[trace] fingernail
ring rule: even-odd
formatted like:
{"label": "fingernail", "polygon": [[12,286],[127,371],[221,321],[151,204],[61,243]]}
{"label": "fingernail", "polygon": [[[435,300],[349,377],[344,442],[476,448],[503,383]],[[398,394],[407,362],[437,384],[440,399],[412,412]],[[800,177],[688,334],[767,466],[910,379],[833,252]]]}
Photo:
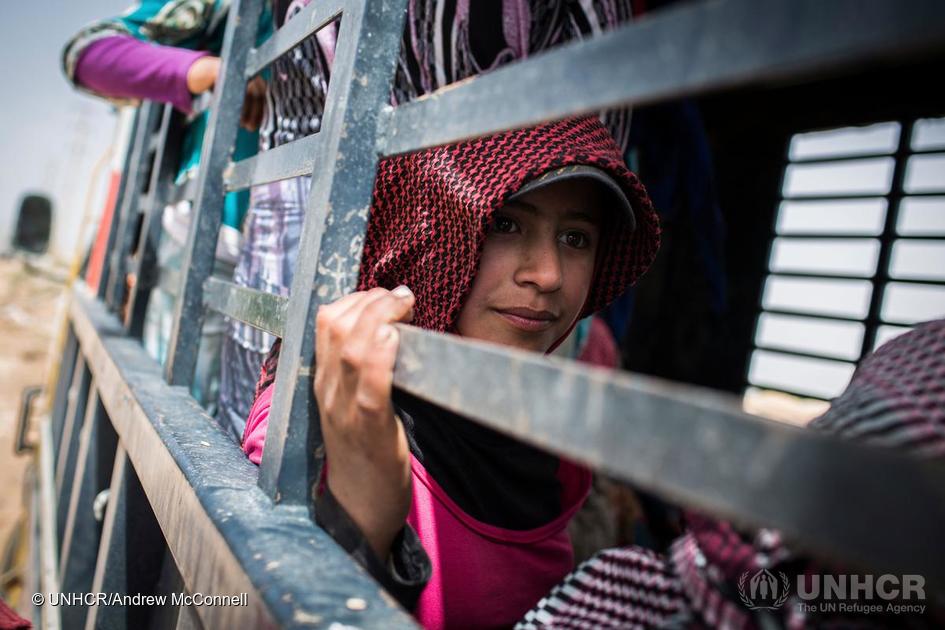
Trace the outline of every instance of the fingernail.
{"label": "fingernail", "polygon": [[411,297],[413,294],[411,290],[405,285],[401,285],[392,290],[393,295],[399,298],[404,298]]}

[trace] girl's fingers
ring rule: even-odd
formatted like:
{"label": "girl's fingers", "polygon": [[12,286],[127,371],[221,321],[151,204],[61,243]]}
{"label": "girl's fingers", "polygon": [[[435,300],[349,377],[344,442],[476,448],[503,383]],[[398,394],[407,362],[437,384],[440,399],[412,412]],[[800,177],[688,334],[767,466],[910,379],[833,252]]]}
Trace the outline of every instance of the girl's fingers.
{"label": "girl's fingers", "polygon": [[399,333],[392,324],[384,324],[377,328],[372,350],[365,358],[360,373],[355,401],[360,417],[369,421],[383,422],[392,418],[391,407],[391,397],[393,372],[399,341]]}
{"label": "girl's fingers", "polygon": [[369,303],[358,313],[357,320],[346,340],[342,355],[342,359],[347,367],[358,369],[377,348],[380,332],[387,327],[393,331],[392,322],[409,321],[412,315],[414,296],[405,286],[386,293],[379,298]]}

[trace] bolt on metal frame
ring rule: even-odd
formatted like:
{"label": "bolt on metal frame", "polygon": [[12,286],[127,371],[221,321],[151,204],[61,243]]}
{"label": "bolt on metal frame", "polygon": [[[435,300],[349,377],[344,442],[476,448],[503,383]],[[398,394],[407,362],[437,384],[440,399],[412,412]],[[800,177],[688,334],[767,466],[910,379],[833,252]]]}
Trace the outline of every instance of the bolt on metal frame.
{"label": "bolt on metal frame", "polygon": [[[300,627],[328,619],[359,626],[411,627],[415,624],[312,520],[311,492],[323,462],[319,425],[311,388],[314,359],[314,314],[318,307],[355,289],[377,163],[385,157],[569,115],[618,106],[650,103],[776,78],[809,77],[868,60],[939,51],[945,38],[945,5],[934,0],[888,2],[733,0],[684,4],[586,41],[576,42],[392,109],[389,100],[407,0],[315,0],[259,47],[253,48],[264,0],[232,0],[223,46],[221,78],[215,88],[197,181],[176,188],[171,182],[180,122],[166,107],[146,103],[139,109],[100,291],[73,291],[66,364],[43,442],[43,504],[54,501],[40,523],[49,585],[73,582],[91,590],[130,592],[139,567],[129,541],[152,520],[163,554],[146,565],[190,593],[247,594],[247,607],[181,606],[168,624],[180,627]],[[795,546],[862,569],[923,574],[931,591],[945,593],[945,544],[939,534],[945,522],[945,466],[863,447],[743,414],[730,398],[711,391],[636,375],[610,374],[564,362],[403,326],[394,385],[489,426],[596,468],[674,501],[749,526],[778,527]],[[208,308],[284,337],[264,460],[258,470],[190,395],[203,315]],[[286,299],[210,278],[225,192],[302,174],[313,175],[291,295]],[[340,29],[324,118],[319,133],[234,164],[232,156],[245,82],[336,17]],[[138,342],[148,288],[153,282],[160,213],[165,202],[192,198],[193,210],[168,358],[163,372]],[[107,607],[91,605],[85,615],[85,627],[129,627],[128,618]],[[91,497],[110,487],[103,526],[89,527]],[[125,274],[131,267],[139,279],[125,299]],[[75,556],[79,539],[98,554]],[[51,619],[61,612],[47,604],[42,612]],[[127,303],[123,322],[116,314]]]}

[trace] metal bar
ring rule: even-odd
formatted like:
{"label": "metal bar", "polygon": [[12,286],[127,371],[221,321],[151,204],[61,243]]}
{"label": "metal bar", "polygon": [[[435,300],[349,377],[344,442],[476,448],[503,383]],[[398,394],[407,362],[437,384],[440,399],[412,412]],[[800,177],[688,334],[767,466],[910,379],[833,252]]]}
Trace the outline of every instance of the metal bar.
{"label": "metal bar", "polygon": [[51,415],[53,439],[52,447],[53,451],[53,462],[57,461],[60,450],[70,392],[73,378],[69,376],[73,372],[78,353],[78,345],[72,327],[67,324],[65,333],[66,337],[58,370],[59,377],[56,383]]}
{"label": "metal bar", "polygon": [[[125,515],[127,510],[128,479],[130,467],[125,450],[119,445],[116,450],[105,514],[92,583],[91,592],[116,593],[127,593],[127,547],[126,538],[127,532]],[[120,606],[99,607],[94,601],[88,608],[85,626],[86,630],[126,630],[127,624],[124,607]]]}
{"label": "metal bar", "polygon": [[[98,493],[109,486],[117,439],[109,423],[100,400],[96,395],[93,401],[90,396],[89,413],[82,431],[80,451],[74,479],[75,483],[68,506],[65,530],[62,541],[59,571],[61,587],[64,593],[80,593],[91,592],[99,544],[100,530],[94,515],[93,504]],[[87,609],[85,602],[75,602],[61,610],[64,627],[72,628],[80,627],[86,619]]]}
{"label": "metal bar", "polygon": [[825,272],[813,272],[778,270],[769,269],[767,272],[769,277],[778,278],[778,277],[785,278],[811,279],[820,280],[840,280],[844,281],[851,280],[870,281],[873,275],[848,275]]}
{"label": "metal bar", "polygon": [[223,60],[219,80],[214,91],[214,105],[211,111],[201,153],[197,185],[198,193],[195,201],[182,264],[181,285],[179,289],[165,367],[165,378],[173,385],[190,386],[193,380],[204,313],[202,292],[204,283],[211,274],[215,256],[215,245],[220,228],[225,194],[222,174],[234,150],[245,89],[244,73],[247,53],[254,43],[264,0],[234,0],[230,6],[225,35],[220,56]]}
{"label": "metal bar", "polygon": [[159,111],[159,105],[152,102],[144,102],[140,108],[133,140],[133,151],[129,160],[128,173],[129,180],[122,199],[118,216],[118,229],[113,247],[108,250],[111,260],[106,292],[103,299],[116,311],[122,307],[127,287],[126,282],[127,261],[134,245],[138,223],[138,215],[141,210],[140,201],[147,184],[148,175],[151,169],[152,155],[147,149]]}
{"label": "metal bar", "polygon": [[252,186],[312,173],[315,164],[314,157],[322,140],[321,133],[316,133],[290,143],[282,145],[248,158],[230,164],[224,172],[224,183],[227,191],[239,190]]}
{"label": "metal bar", "polygon": [[836,315],[822,314],[814,312],[797,311],[786,309],[778,309],[764,308],[762,313],[767,314],[802,317],[834,321],[858,323],[864,323],[861,318]]}
{"label": "metal bar", "polygon": [[406,11],[406,1],[362,1],[346,8],[340,27],[329,93],[315,163],[321,166],[314,172],[300,243],[304,256],[298,256],[286,317],[285,333],[276,380],[265,451],[258,483],[274,501],[308,505],[311,489],[320,474],[322,456],[320,426],[311,386],[311,368],[314,352],[314,315],[319,305],[339,298],[355,289],[378,159],[376,140],[381,131],[380,110],[389,100]]}
{"label": "metal bar", "polygon": [[935,0],[863,3],[857,0],[803,0],[787,3],[777,0],[724,0],[716,2],[688,3],[664,10],[614,31],[543,54],[447,88],[392,110],[385,140],[380,144],[383,155],[397,154],[545,121],[625,105],[641,105],[758,82],[795,78],[808,80],[844,66],[941,48],[945,37],[945,5]]}
{"label": "metal bar", "polygon": [[[83,358],[76,361],[76,367],[73,374],[73,385],[69,392],[70,400],[68,405],[62,445],[55,468],[55,482],[57,494],[57,505],[68,505],[72,484],[72,473],[74,469],[79,445],[79,437],[86,413],[87,404],[89,395],[91,375]],[[64,524],[64,513],[57,525],[57,542],[62,540]]]}
{"label": "metal bar", "polygon": [[835,355],[827,355],[788,348],[781,346],[756,344],[752,347],[755,349],[801,358],[829,361],[843,363],[850,365],[854,364],[858,357],[842,357]]}
{"label": "metal bar", "polygon": [[[160,377],[160,368],[135,340],[121,335],[121,323],[82,291],[74,291],[70,315],[99,387],[100,396],[138,478],[189,592],[238,595],[246,592],[246,606],[199,606],[197,611],[204,626],[212,628],[303,626],[319,618],[357,627],[414,628],[416,623],[392,601],[311,518],[306,506],[275,506],[256,484],[257,470],[223,429],[180,387],[169,386]],[[363,599],[366,608],[345,606],[349,598]]]}
{"label": "metal bar", "polygon": [[[21,391],[20,406],[17,413],[17,426],[14,443],[14,454],[17,455],[27,452],[32,452],[35,448],[35,443],[27,441],[28,429],[32,413],[32,409],[33,401],[44,392],[43,386],[30,386]],[[49,447],[55,449],[55,437]]]}
{"label": "metal bar", "polygon": [[[775,236],[780,239],[813,240],[875,240],[880,238],[882,234],[870,234],[866,233],[856,234],[819,233],[811,232],[795,232],[778,232]],[[932,240],[945,237],[945,234],[941,235],[930,234],[928,235],[900,235],[898,234],[894,237],[898,240],[910,241],[921,240]]]}
{"label": "metal bar", "polygon": [[204,298],[206,306],[229,317],[250,325],[279,337],[283,335],[285,314],[288,298],[236,285],[211,276],[207,281],[204,288]]}
{"label": "metal bar", "polygon": [[142,123],[143,116],[141,106],[135,110],[130,137],[128,141],[119,188],[109,228],[108,236],[105,248],[105,255],[102,260],[102,266],[96,290],[98,299],[105,299],[108,291],[111,273],[111,254],[115,249],[120,230],[121,218],[121,212],[125,205],[126,198],[133,193],[134,188],[131,182],[137,170],[137,164],[140,160],[145,134],[138,133]]}
{"label": "metal bar", "polygon": [[[898,148],[885,152],[878,152],[859,154],[849,154],[833,156],[815,157],[796,159],[791,159],[789,164],[810,164],[840,162],[854,160],[887,157],[893,157],[899,150]],[[924,149],[913,149],[906,147],[907,151],[905,154],[906,158],[916,155],[925,155],[945,153],[945,149],[940,148]]]}
{"label": "metal bar", "polygon": [[343,0],[320,0],[311,3],[306,6],[289,20],[259,47],[250,51],[245,72],[245,78],[250,79],[278,58],[289,51],[309,36],[326,25],[341,14],[343,5]]}
{"label": "metal bar", "polygon": [[165,203],[169,205],[177,204],[182,201],[195,201],[197,194],[197,187],[198,181],[196,177],[190,177],[180,184],[168,184],[168,190],[164,193]]}
{"label": "metal bar", "polygon": [[[42,592],[47,594],[60,592],[58,573],[58,558],[56,526],[57,521],[52,450],[52,435],[50,423],[46,418],[40,421],[39,486],[39,516],[40,536],[39,541],[40,563],[40,583]],[[52,605],[50,598],[46,597],[40,610],[42,626],[45,630],[57,630],[61,627],[60,608]]]}
{"label": "metal bar", "polygon": [[86,376],[83,386],[86,393],[82,398],[83,403],[76,411],[74,423],[70,432],[68,448],[62,451],[60,461],[63,465],[56,471],[58,516],[57,531],[60,552],[64,552],[64,546],[67,538],[68,508],[77,492],[76,487],[81,472],[84,468],[87,451],[88,429],[93,423],[98,403],[98,397],[88,368],[84,368]]}
{"label": "metal bar", "polygon": [[212,91],[208,91],[196,96],[193,100],[191,113],[186,117],[186,123],[188,124],[194,121],[202,114],[210,110],[213,105],[213,99],[214,95]]}
{"label": "metal bar", "polygon": [[157,253],[162,233],[161,223],[169,185],[173,182],[179,157],[182,138],[182,127],[177,120],[178,116],[170,105],[165,105],[162,113],[159,133],[164,140],[160,145],[154,160],[155,166],[152,170],[141,233],[135,258],[133,272],[136,280],[128,298],[128,304],[126,312],[126,330],[136,338],[142,338],[146,308],[151,290],[157,280]]}
{"label": "metal bar", "polygon": [[[866,357],[874,347],[881,317],[884,294],[887,283],[891,280],[889,270],[892,259],[892,251],[895,240],[909,151],[915,121],[910,120],[901,123],[899,140],[893,172],[888,204],[882,234],[880,240],[880,248],[875,275],[872,280],[872,289],[866,325],[860,352],[860,360]],[[897,282],[915,282],[896,278]],[[945,281],[938,281],[937,284],[945,284]]]}
{"label": "metal bar", "polygon": [[[890,194],[860,193],[840,193],[836,194],[825,194],[786,196],[781,197],[783,201],[798,201],[802,202],[813,201],[832,201],[855,200],[868,200],[888,198]],[[916,191],[908,193],[908,197],[938,197],[943,196],[943,192]]]}
{"label": "metal bar", "polygon": [[739,399],[697,387],[674,384],[654,378],[583,367],[578,364],[398,325],[401,341],[394,376],[394,385],[516,438],[606,472],[675,503],[698,509],[749,527],[776,527],[795,545],[820,557],[853,566],[923,574],[934,591],[945,592],[945,542],[937,534],[945,524],[945,467],[940,462],[920,461],[902,454],[861,445],[749,415],[739,409]]}
{"label": "metal bar", "polygon": [[[774,277],[796,278],[807,279],[840,280],[860,280],[871,281],[877,277],[875,276],[831,274],[818,272],[810,272],[774,270],[769,270],[769,276]],[[931,285],[929,286],[945,285],[945,279],[896,277],[889,276],[888,271],[883,276],[882,283],[891,282],[908,284]],[[882,262],[882,247],[881,249],[880,262]]]}

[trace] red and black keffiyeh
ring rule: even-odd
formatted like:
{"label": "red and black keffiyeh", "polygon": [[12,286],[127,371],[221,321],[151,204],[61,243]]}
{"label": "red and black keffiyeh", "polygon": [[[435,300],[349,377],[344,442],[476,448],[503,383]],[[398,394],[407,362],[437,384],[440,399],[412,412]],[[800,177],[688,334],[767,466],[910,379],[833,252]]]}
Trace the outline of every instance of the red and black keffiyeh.
{"label": "red and black keffiyeh", "polygon": [[[637,229],[631,230],[630,219],[616,211],[609,216],[594,278],[582,317],[602,309],[642,275],[654,260],[661,239],[658,218],[640,180],[627,168],[611,135],[596,116],[563,120],[385,159],[379,164],[363,254],[358,289],[407,285],[416,295],[413,323],[423,329],[449,331],[474,280],[491,215],[528,181],[559,167],[580,164],[596,167],[612,175],[634,208]],[[264,363],[256,395],[273,382],[279,347],[278,341]]]}

